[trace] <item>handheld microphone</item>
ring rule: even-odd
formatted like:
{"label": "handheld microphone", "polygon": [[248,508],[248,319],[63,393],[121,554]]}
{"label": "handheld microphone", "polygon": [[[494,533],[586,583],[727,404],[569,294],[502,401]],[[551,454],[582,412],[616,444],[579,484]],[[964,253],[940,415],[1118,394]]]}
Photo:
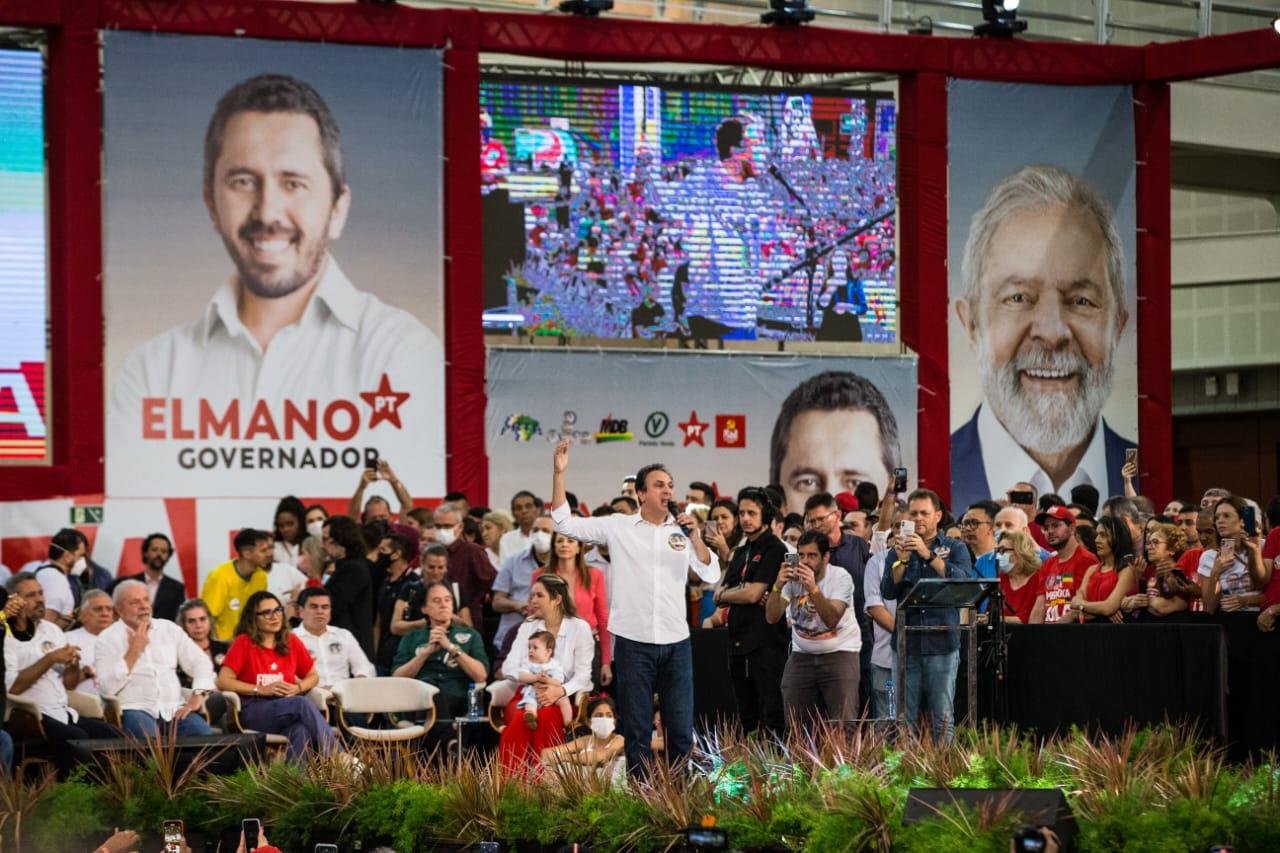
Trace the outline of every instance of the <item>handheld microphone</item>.
{"label": "handheld microphone", "polygon": [[[678,516],[679,512],[678,505],[673,501],[668,501],[667,507],[669,512],[674,518]],[[685,525],[680,525],[681,530],[686,536],[690,536],[690,528]]]}

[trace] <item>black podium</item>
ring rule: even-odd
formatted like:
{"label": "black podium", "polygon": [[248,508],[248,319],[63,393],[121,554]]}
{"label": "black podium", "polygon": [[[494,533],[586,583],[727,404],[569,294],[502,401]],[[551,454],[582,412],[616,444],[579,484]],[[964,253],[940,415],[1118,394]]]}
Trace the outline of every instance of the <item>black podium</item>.
{"label": "black podium", "polygon": [[897,613],[902,620],[897,632],[896,717],[899,726],[904,723],[903,703],[907,632],[930,633],[958,631],[963,632],[962,639],[967,645],[966,686],[967,690],[966,723],[976,723],[977,693],[977,630],[976,617],[970,618],[967,624],[953,625],[907,625],[906,618],[907,610],[932,610],[969,608],[974,615],[978,606],[994,594],[999,596],[999,580],[980,578],[951,579],[941,578],[925,578],[916,582],[906,596],[899,602]]}

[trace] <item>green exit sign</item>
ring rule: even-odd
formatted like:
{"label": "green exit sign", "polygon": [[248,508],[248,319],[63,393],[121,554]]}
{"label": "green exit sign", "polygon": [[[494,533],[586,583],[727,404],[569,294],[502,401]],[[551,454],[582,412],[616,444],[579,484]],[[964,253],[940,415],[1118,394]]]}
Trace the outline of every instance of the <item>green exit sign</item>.
{"label": "green exit sign", "polygon": [[103,521],[103,506],[72,506],[70,513],[70,522],[72,526],[91,525],[100,525]]}

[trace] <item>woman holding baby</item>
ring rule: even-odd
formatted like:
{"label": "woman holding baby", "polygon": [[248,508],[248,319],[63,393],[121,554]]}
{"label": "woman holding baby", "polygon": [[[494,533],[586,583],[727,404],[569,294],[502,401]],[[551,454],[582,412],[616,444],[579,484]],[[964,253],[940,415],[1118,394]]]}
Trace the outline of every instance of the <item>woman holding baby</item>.
{"label": "woman holding baby", "polygon": [[[595,645],[591,628],[586,621],[576,616],[574,598],[563,578],[554,574],[543,574],[534,581],[529,597],[528,618],[521,624],[502,669],[502,676],[516,684],[517,694],[505,707],[505,727],[502,732],[499,747],[500,760],[505,771],[512,774],[524,774],[539,768],[541,751],[564,742],[565,720],[563,698],[571,702],[576,694],[590,691]],[[530,660],[531,637],[539,635],[532,643],[536,660]]]}

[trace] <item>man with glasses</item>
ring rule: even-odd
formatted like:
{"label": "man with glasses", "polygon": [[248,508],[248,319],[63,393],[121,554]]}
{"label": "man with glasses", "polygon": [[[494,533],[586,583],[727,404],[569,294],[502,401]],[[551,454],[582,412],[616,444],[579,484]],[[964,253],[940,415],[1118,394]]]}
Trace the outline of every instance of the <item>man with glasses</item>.
{"label": "man with glasses", "polygon": [[[948,538],[938,531],[942,517],[941,500],[937,494],[927,489],[917,489],[908,496],[908,517],[915,527],[909,536],[899,536],[889,557],[892,562],[883,574],[880,591],[884,600],[902,601],[919,580],[930,578],[963,579],[971,576],[972,563],[962,541]],[[925,697],[934,740],[950,742],[953,734],[955,680],[959,661],[959,630],[931,632],[909,632],[906,639],[901,696],[903,719],[914,728]],[[898,629],[903,625],[959,628],[959,611],[953,608],[921,608],[907,610],[905,619],[897,620]]]}
{"label": "man with glasses", "polygon": [[1001,508],[992,501],[984,500],[970,505],[960,523],[963,540],[968,547],[972,556],[977,577],[994,578],[998,575],[996,561],[996,536],[995,519]]}
{"label": "man with glasses", "polygon": [[[827,491],[810,496],[806,501],[804,514],[806,529],[819,532],[827,537],[830,564],[844,569],[852,578],[854,589],[854,610],[861,637],[872,638],[872,621],[865,611],[864,577],[866,564],[870,556],[870,545],[866,540],[842,530],[840,509],[833,495]],[[859,710],[867,708],[872,700],[871,655],[859,655],[860,674],[859,685]]]}

